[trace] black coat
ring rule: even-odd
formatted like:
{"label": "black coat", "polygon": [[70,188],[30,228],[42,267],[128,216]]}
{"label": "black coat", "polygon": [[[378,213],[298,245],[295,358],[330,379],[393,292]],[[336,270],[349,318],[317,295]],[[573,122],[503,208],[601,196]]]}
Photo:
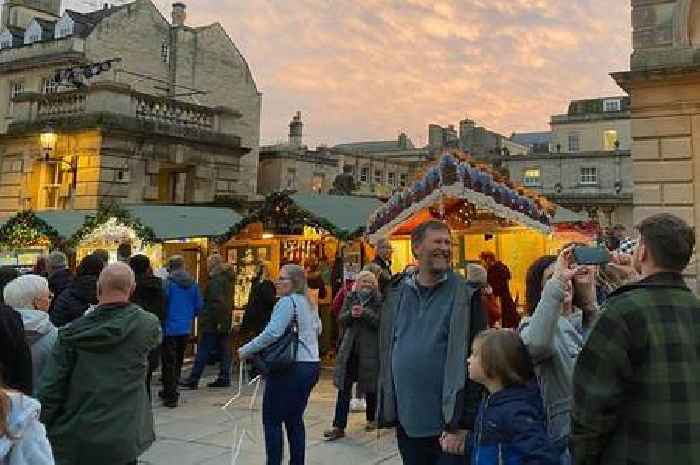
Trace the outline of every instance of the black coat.
{"label": "black coat", "polygon": [[382,270],[378,280],[379,288],[380,292],[384,293],[388,284],[392,281],[392,276],[391,267],[390,263],[386,262],[380,257],[376,256],[372,262],[373,263],[379,266]]}
{"label": "black coat", "polygon": [[355,352],[358,358],[358,370],[357,377],[358,387],[361,392],[370,393],[376,392],[379,368],[379,338],[378,334],[380,321],[381,301],[379,295],[375,293],[369,302],[364,305],[364,311],[362,317],[354,318],[351,313],[352,306],[361,304],[361,297],[357,291],[353,291],[346,296],[338,319],[343,334],[336,360],[336,365],[334,375],[334,385],[341,390],[345,384],[345,377],[349,375],[347,371],[348,363]]}
{"label": "black coat", "polygon": [[49,308],[49,314],[53,311],[56,302],[59,295],[66,289],[67,289],[74,279],[73,273],[68,268],[64,268],[54,272],[49,275],[48,280],[49,289],[54,296]]}
{"label": "black coat", "polygon": [[166,301],[164,288],[162,279],[154,276],[137,277],[136,282],[136,287],[131,297],[131,302],[139,306],[148,312],[156,316],[162,325],[166,318]]}
{"label": "black coat", "polygon": [[83,315],[90,305],[97,305],[97,276],[93,275],[83,275],[75,278],[68,288],[54,299],[54,305],[53,310],[50,314],[50,321],[57,327],[62,327]]}
{"label": "black coat", "polygon": [[15,310],[8,306],[0,303],[0,376],[4,385],[11,389],[20,391],[27,395],[32,396],[33,386],[32,361],[30,348],[24,337],[24,329],[21,316]]}
{"label": "black coat", "polygon": [[265,280],[256,283],[252,288],[247,306],[242,320],[241,331],[244,335],[252,337],[256,336],[261,333],[269,322],[275,304],[276,292],[274,284],[269,280]]}

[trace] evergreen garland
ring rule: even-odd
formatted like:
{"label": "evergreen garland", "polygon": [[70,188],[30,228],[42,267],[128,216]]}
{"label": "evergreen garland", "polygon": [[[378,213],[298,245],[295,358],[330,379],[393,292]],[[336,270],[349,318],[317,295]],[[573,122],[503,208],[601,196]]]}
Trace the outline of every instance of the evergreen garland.
{"label": "evergreen garland", "polygon": [[159,242],[151,228],[142,224],[138,218],[133,218],[128,210],[114,202],[101,205],[95,215],[87,215],[84,224],[72,235],[68,241],[71,247],[75,247],[100,226],[108,222],[111,218],[115,218],[117,222],[132,229],[138,238],[146,244],[150,244]]}
{"label": "evergreen garland", "polygon": [[18,213],[7,221],[0,229],[0,250],[14,250],[43,244],[43,240],[48,240],[51,249],[62,248],[63,239],[55,229],[43,220],[39,218],[30,210],[26,210]]}
{"label": "evergreen garland", "polygon": [[282,191],[269,194],[265,199],[261,207],[253,211],[238,223],[234,225],[224,234],[216,239],[216,243],[223,244],[239,233],[248,225],[254,223],[263,223],[265,231],[270,231],[280,235],[301,235],[305,226],[313,227],[322,230],[340,240],[348,240],[361,235],[364,231],[364,226],[350,232],[337,227],[326,219],[317,217],[310,212],[297,205],[290,196],[290,191]]}

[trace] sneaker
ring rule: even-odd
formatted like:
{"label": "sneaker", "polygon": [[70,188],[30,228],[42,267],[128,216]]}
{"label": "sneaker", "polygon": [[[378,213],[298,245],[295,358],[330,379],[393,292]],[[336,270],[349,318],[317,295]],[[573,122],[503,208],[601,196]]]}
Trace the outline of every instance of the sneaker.
{"label": "sneaker", "polygon": [[198,381],[190,380],[186,380],[185,382],[181,384],[181,387],[192,390],[197,390],[198,388]]}
{"label": "sneaker", "polygon": [[376,422],[368,422],[365,426],[365,431],[368,432],[372,432],[376,430],[377,429],[377,425]]}
{"label": "sneaker", "polygon": [[172,400],[163,400],[162,405],[169,408],[176,408],[178,405],[178,400],[174,400],[170,399]]}
{"label": "sneaker", "polygon": [[333,428],[329,430],[328,430],[323,433],[324,440],[328,441],[332,441],[345,437],[345,433],[344,430],[336,427]]}
{"label": "sneaker", "polygon": [[226,381],[219,379],[218,379],[213,382],[207,384],[207,387],[212,388],[219,388],[230,387],[231,385],[230,381]]}

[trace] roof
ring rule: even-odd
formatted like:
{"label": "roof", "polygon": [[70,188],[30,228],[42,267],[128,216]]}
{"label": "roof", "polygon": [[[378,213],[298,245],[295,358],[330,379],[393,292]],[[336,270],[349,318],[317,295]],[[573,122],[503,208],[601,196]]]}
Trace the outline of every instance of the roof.
{"label": "roof", "polygon": [[545,145],[550,143],[552,138],[552,131],[547,131],[545,132],[512,133],[510,140],[515,143],[526,146],[535,145]]}
{"label": "roof", "polygon": [[[230,227],[241,221],[242,217],[232,210],[227,208],[187,206],[149,205],[133,205],[125,207],[134,219],[138,219],[140,223],[153,229],[156,237],[161,240],[178,239],[197,237],[212,237],[219,236],[227,232]],[[67,239],[76,233],[84,224],[87,216],[96,214],[95,210],[76,211],[72,210],[36,211],[35,215],[57,230],[60,236]],[[9,218],[5,218],[0,223],[4,224]]]}
{"label": "roof", "polygon": [[74,34],[81,37],[85,37],[89,35],[95,27],[104,19],[127,6],[126,3],[125,5],[111,6],[111,7],[85,13],[81,13],[76,11],[67,9],[66,12],[76,25]]}
{"label": "roof", "polygon": [[323,194],[306,194],[300,193],[289,196],[300,207],[317,217],[327,220],[338,228],[350,233],[356,232],[359,228],[364,228],[370,215],[382,205],[382,202],[375,198],[371,198],[352,196],[343,196]]}
{"label": "roof", "polygon": [[610,100],[621,100],[620,112],[628,111],[630,110],[631,100],[629,96],[614,96],[610,97],[604,97],[593,99],[575,100],[570,103],[567,115],[580,115],[594,113],[610,113],[605,111],[604,102]]}
{"label": "roof", "polygon": [[409,138],[407,145],[403,147],[399,144],[398,140],[384,141],[370,141],[335,145],[333,148],[352,152],[367,153],[375,153],[410,150],[415,148]]}
{"label": "roof", "polygon": [[572,223],[581,222],[585,222],[590,219],[587,213],[583,212],[575,212],[566,208],[559,206],[556,211],[552,220],[552,224]]}

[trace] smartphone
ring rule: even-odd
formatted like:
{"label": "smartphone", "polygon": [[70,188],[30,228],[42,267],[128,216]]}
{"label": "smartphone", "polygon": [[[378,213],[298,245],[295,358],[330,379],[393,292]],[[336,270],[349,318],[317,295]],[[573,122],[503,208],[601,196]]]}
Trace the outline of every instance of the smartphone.
{"label": "smartphone", "polygon": [[606,264],[612,259],[606,247],[576,247],[573,251],[574,259],[578,265],[599,265]]}

